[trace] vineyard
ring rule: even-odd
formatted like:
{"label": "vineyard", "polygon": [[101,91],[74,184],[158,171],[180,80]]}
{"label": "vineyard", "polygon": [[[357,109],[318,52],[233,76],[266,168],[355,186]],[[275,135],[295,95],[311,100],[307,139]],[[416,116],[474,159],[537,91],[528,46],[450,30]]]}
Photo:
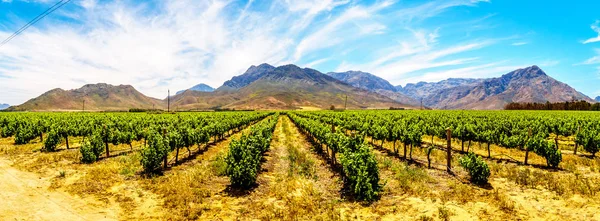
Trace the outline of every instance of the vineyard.
{"label": "vineyard", "polygon": [[600,219],[600,157],[596,155],[600,148],[600,115],[592,112],[525,111],[370,111],[213,112],[153,114],[149,113],[0,113],[0,159],[7,159],[12,167],[49,179],[48,191],[59,191],[106,204],[103,209],[118,211],[112,219],[170,219],[175,220],[224,218],[302,220],[307,219],[330,220],[349,219],[454,220],[560,219],[591,220]]}

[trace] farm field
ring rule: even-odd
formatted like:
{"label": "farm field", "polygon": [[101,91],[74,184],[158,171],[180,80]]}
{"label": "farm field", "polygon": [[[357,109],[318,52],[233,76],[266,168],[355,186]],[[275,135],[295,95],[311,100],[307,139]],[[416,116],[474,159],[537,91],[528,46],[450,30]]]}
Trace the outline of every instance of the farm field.
{"label": "farm field", "polygon": [[[518,111],[369,111],[216,112],[160,114],[138,113],[0,113],[0,194],[6,206],[0,208],[0,220],[60,219],[65,220],[600,220],[600,158],[597,154],[600,143],[600,115],[590,112]],[[448,169],[448,151],[451,155]]]}

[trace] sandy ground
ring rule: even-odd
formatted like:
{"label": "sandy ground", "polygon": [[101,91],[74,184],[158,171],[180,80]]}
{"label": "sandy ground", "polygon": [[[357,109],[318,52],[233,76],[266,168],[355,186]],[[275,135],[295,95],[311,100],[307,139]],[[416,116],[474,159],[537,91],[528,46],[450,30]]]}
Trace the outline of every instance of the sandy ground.
{"label": "sandy ground", "polygon": [[[172,168],[163,176],[151,179],[133,175],[128,178],[117,175],[128,161],[139,161],[131,154],[108,159],[90,165],[74,164],[70,152],[42,153],[37,152],[21,155],[10,155],[12,149],[29,147],[13,146],[11,140],[5,140],[6,159],[0,156],[0,220],[176,220],[181,219],[216,220],[444,220],[439,213],[442,209],[447,210],[449,220],[600,220],[600,205],[595,197],[575,194],[560,195],[541,186],[521,186],[498,173],[492,175],[488,189],[475,186],[466,182],[466,174],[461,170],[458,177],[448,176],[444,169],[428,169],[421,167],[431,180],[408,185],[412,190],[403,190],[398,173],[390,166],[385,166],[384,160],[395,166],[405,163],[398,157],[389,155],[379,149],[373,150],[379,163],[381,181],[385,186],[381,199],[371,204],[363,204],[345,199],[340,193],[342,183],[339,176],[323,158],[314,152],[305,135],[285,116],[281,116],[275,130],[269,151],[265,153],[257,186],[244,194],[229,191],[229,178],[211,173],[211,162],[226,151],[231,140],[239,137],[242,133],[236,133],[227,139],[210,145],[208,149],[190,160]],[[312,175],[307,177],[290,171],[290,146],[296,149],[314,163]],[[513,167],[552,174],[559,178],[574,172],[567,170],[554,172],[534,167],[489,160],[489,164],[501,171],[505,171]],[[81,190],[100,178],[85,178],[94,174],[98,177],[116,176],[116,181],[95,192],[82,194],[68,189]],[[566,156],[564,165],[571,160],[575,166],[590,167],[598,165],[597,161]],[[13,164],[9,156],[21,159],[25,155],[34,160]],[[422,150],[415,149],[414,157],[426,163]],[[184,208],[197,212],[197,216],[184,216],[181,212]],[[173,193],[183,195],[182,200],[166,197]],[[67,177],[57,178],[58,171],[67,170]],[[163,188],[170,185],[183,192],[170,192],[175,188]],[[440,163],[440,156],[436,156],[433,163]],[[192,197],[198,197],[199,201],[186,201]],[[22,165],[46,165],[40,168]],[[538,157],[534,157],[533,162],[540,164]],[[384,149],[391,149],[390,143]],[[184,150],[182,156],[189,154]],[[100,176],[101,172],[109,175]]]}
{"label": "sandy ground", "polygon": [[47,190],[51,182],[46,178],[41,178],[35,174],[21,171],[11,167],[10,161],[4,159],[0,159],[0,198],[2,201],[0,208],[0,220],[117,220],[117,215],[112,211],[100,206],[103,204],[90,199],[84,199],[61,192]]}

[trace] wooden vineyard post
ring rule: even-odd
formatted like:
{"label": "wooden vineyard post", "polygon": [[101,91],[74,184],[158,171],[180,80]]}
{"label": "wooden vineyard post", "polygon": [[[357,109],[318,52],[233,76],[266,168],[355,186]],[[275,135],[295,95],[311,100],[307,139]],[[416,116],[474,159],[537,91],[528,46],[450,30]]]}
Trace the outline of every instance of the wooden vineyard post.
{"label": "wooden vineyard post", "polygon": [[[337,150],[332,149],[331,159],[332,163],[335,166],[336,165],[335,152]],[[332,126],[331,132],[332,130],[332,134],[335,134],[336,132],[335,124],[332,123],[331,127]]]}
{"label": "wooden vineyard post", "polygon": [[[525,156],[524,164],[527,165],[528,165],[528,161],[529,147],[528,149],[527,144],[525,144],[526,153]],[[532,133],[531,128],[528,128],[528,138],[527,140],[531,139]]]}
{"label": "wooden vineyard post", "polygon": [[[109,145],[106,137],[104,137],[103,138],[105,144],[106,158],[109,158],[110,156],[110,154]],[[104,134],[105,133],[106,133],[105,136],[109,133],[107,131],[108,129],[106,125],[103,125]]]}
{"label": "wooden vineyard post", "polygon": [[449,128],[446,129],[447,141],[447,172],[450,173],[451,173],[451,159],[452,161],[451,152],[451,129]]}
{"label": "wooden vineyard post", "polygon": [[577,139],[577,135],[579,134],[580,130],[580,125],[577,130],[577,133],[575,135],[575,142],[574,155],[577,155],[577,150],[578,146]]}

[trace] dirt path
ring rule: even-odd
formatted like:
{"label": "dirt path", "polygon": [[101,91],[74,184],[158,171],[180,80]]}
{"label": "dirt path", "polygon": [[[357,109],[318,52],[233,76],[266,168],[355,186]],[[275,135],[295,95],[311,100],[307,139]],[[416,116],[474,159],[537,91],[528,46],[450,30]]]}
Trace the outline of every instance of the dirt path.
{"label": "dirt path", "polygon": [[0,208],[0,220],[117,220],[117,214],[113,211],[108,210],[96,205],[102,205],[101,203],[91,201],[91,199],[83,199],[70,195],[66,193],[48,190],[51,182],[47,179],[43,179],[32,173],[20,171],[12,167],[9,160],[0,159],[0,198],[2,201]]}

